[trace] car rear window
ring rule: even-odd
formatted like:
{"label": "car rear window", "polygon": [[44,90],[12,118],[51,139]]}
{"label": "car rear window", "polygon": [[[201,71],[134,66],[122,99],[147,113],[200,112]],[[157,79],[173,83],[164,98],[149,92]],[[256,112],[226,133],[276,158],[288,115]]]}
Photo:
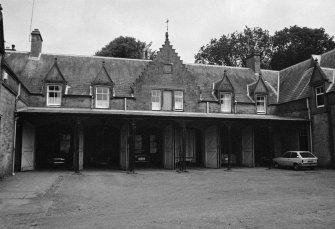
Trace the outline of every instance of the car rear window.
{"label": "car rear window", "polygon": [[316,157],[312,154],[308,152],[304,152],[300,153],[301,157],[304,158],[312,158]]}

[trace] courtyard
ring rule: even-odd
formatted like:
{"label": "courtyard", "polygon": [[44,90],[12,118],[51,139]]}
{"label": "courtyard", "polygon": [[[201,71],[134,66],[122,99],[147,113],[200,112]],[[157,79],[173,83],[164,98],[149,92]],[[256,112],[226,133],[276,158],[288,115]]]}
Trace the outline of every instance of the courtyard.
{"label": "courtyard", "polygon": [[44,171],[22,172],[0,181],[0,228],[7,228],[335,228],[335,170],[295,171],[284,169],[248,168],[237,168],[228,173],[223,169],[190,169],[185,173],[177,173],[171,170],[139,169],[134,175],[119,171],[103,170],[88,170],[78,174],[71,171]]}

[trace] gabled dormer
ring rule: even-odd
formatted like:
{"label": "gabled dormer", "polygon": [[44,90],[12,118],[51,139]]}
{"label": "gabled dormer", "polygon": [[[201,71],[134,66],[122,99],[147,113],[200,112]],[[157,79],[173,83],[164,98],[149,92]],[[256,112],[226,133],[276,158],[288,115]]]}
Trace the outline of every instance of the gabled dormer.
{"label": "gabled dormer", "polygon": [[316,108],[321,108],[325,106],[325,96],[326,88],[329,83],[329,81],[327,77],[320,67],[318,63],[318,59],[314,59],[314,66],[310,81],[311,90],[312,94],[311,96],[314,102]]}
{"label": "gabled dormer", "polygon": [[46,105],[49,106],[53,107],[57,107],[61,106],[61,102],[66,86],[67,83],[64,76],[59,67],[57,62],[57,58],[55,58],[53,66],[50,69],[43,80],[45,91],[44,91],[46,95]]}
{"label": "gabled dormer", "polygon": [[102,66],[100,70],[91,83],[93,91],[94,105],[95,108],[109,108],[110,106],[110,100],[114,95],[114,83],[111,78],[105,66],[105,62],[103,60]]}
{"label": "gabled dormer", "polygon": [[230,113],[232,112],[232,102],[234,98],[234,88],[227,74],[227,70],[224,70],[224,74],[221,80],[214,83],[213,88],[213,93],[216,98],[218,98],[220,104],[220,108],[221,112],[225,112]]}
{"label": "gabled dormer", "polygon": [[256,112],[259,114],[266,114],[267,112],[268,97],[269,93],[268,89],[262,77],[262,75],[260,72],[258,80],[255,83],[248,85],[249,96],[255,101],[256,107]]}

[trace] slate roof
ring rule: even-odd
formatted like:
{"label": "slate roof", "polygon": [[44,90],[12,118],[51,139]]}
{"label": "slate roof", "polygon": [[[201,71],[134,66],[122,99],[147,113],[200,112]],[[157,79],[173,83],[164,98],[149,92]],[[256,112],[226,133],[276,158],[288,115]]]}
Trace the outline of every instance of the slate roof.
{"label": "slate roof", "polygon": [[[289,67],[280,71],[280,81],[279,104],[302,99],[309,97],[311,94],[311,88],[309,84],[312,76],[314,67],[315,65],[314,61],[312,58]],[[326,91],[331,92],[335,91],[334,83],[335,71],[335,50],[320,55],[321,60],[320,63],[320,69],[328,81],[326,84]]]}
{"label": "slate roof", "polygon": [[[82,56],[51,54],[42,54],[38,60],[29,58],[29,52],[8,52],[6,56],[6,60],[13,70],[32,93],[41,93],[42,89],[43,80],[54,64],[56,58],[59,69],[70,87],[68,94],[77,95],[89,95],[90,85],[101,71],[103,60],[108,75],[115,84],[115,95],[120,97],[127,96],[131,96],[131,86],[146,68],[150,60],[129,59],[105,57]],[[225,68],[227,71],[227,75],[234,89],[236,102],[247,103],[255,103],[249,97],[247,93],[247,85],[255,82],[259,79],[250,68],[243,68],[196,64],[185,64],[186,68],[194,75],[201,90],[201,99],[209,101],[217,101],[212,94],[214,83],[222,79]],[[261,70],[264,81],[267,83],[268,90],[272,92],[269,93],[270,103],[276,103],[277,99],[276,93],[278,78],[278,71]]]}
{"label": "slate roof", "polygon": [[6,57],[7,62],[25,85],[31,93],[41,93],[42,89],[42,81],[53,65],[55,57],[57,57],[57,64],[69,86],[71,87],[68,93],[74,95],[89,95],[90,86],[93,81],[101,70],[103,61],[105,61],[105,66],[111,79],[115,84],[115,92],[116,96],[131,96],[131,89],[130,87],[135,80],[141,73],[149,61],[145,60],[140,60],[117,58],[102,57],[82,56],[77,56],[53,54],[42,54],[38,60],[29,58],[29,52],[7,52]]}
{"label": "slate roof", "polygon": [[[195,64],[185,64],[187,68],[196,78],[202,92],[202,100],[215,101],[215,99],[212,94],[213,87],[213,83],[221,80],[224,74],[224,70],[227,70],[227,75],[234,89],[234,93],[236,101],[242,103],[254,103],[248,95],[247,90],[247,85],[252,83],[257,82],[258,78],[252,70],[248,68],[243,68],[224,66],[211,65]],[[277,79],[278,71],[265,71],[261,70],[264,80],[271,84],[272,88],[268,88],[272,93],[269,93],[270,103],[276,103],[277,98],[274,90],[277,86]]]}

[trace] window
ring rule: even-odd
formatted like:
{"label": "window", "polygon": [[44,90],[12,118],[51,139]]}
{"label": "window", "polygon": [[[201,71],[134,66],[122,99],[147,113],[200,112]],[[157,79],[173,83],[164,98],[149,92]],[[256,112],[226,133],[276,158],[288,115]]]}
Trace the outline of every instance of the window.
{"label": "window", "polygon": [[162,108],[164,111],[168,111],[172,110],[172,91],[163,91],[163,103]]}
{"label": "window", "polygon": [[174,91],[174,105],[175,103],[174,108],[176,110],[183,110],[183,91]]}
{"label": "window", "polygon": [[166,111],[177,110],[182,111],[183,109],[183,104],[184,100],[183,97],[183,91],[162,90],[152,90],[151,93],[152,110],[162,110]]}
{"label": "window", "polygon": [[96,94],[95,107],[98,108],[109,108],[109,99],[110,101],[109,88],[107,87],[96,87]]}
{"label": "window", "polygon": [[323,86],[318,86],[320,87],[316,87],[315,90],[316,106],[319,107],[323,107],[324,105],[324,90]]}
{"label": "window", "polygon": [[61,85],[48,85],[47,88],[47,106],[60,106],[61,104],[61,95],[62,89]]}
{"label": "window", "polygon": [[171,74],[172,72],[172,65],[170,64],[165,64],[163,68],[163,72],[166,74]]}
{"label": "window", "polygon": [[256,107],[257,113],[266,113],[266,98],[265,96],[261,96],[257,95],[256,98]]}
{"label": "window", "polygon": [[151,93],[152,106],[152,110],[161,110],[161,91],[159,90],[152,90]]}
{"label": "window", "polygon": [[221,108],[221,112],[231,112],[231,97],[232,99],[231,93],[220,93],[220,98]]}
{"label": "window", "polygon": [[295,152],[292,152],[290,156],[290,158],[297,158],[298,156],[299,155]]}

